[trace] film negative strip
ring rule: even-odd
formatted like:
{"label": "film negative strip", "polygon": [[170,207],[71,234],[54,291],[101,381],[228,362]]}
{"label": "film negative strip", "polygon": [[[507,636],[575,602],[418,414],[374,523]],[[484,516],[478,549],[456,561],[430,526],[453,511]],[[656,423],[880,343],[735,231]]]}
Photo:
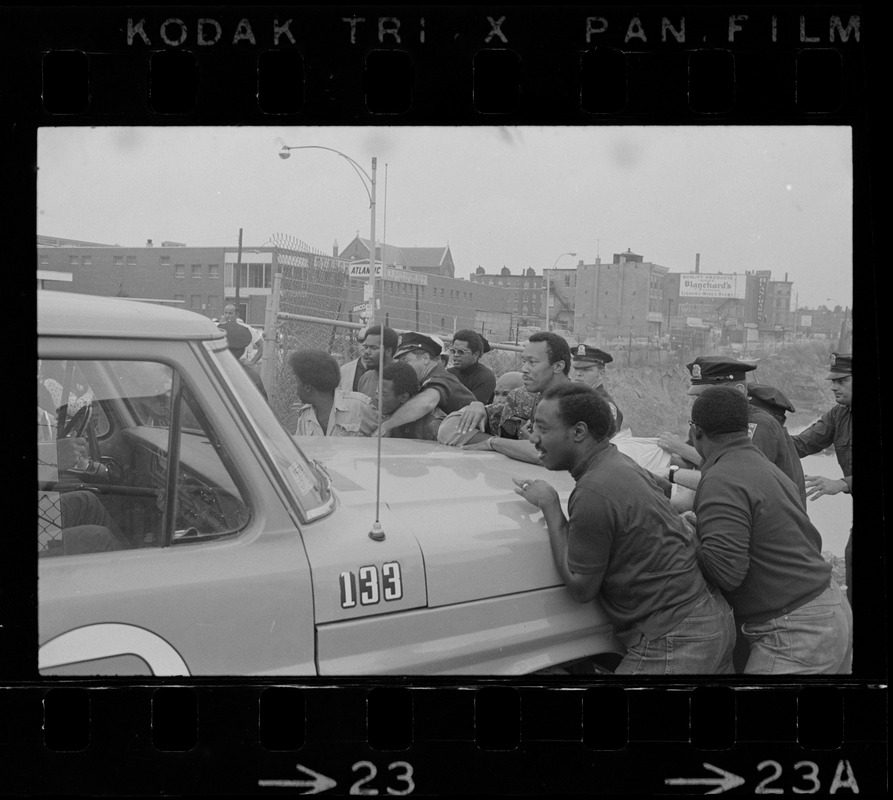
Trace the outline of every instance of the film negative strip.
{"label": "film negative strip", "polygon": [[[402,602],[408,620],[426,604],[411,592],[444,593],[441,609],[462,606],[461,595],[435,583],[436,541],[416,564],[408,555],[334,572],[331,605],[318,585],[303,595],[283,577],[284,549],[268,575],[246,572],[243,585],[209,610],[224,573],[128,557],[126,573],[104,577],[100,569],[67,602],[93,591],[92,608],[76,629],[47,636],[39,617],[43,602],[31,542],[7,531],[0,641],[0,705],[5,791],[21,794],[376,794],[405,795],[879,793],[887,789],[888,672],[880,353],[880,281],[872,184],[882,103],[880,22],[858,4],[761,6],[357,7],[233,6],[7,9],[11,25],[3,53],[4,158],[11,202],[6,213],[16,256],[33,260],[38,182],[48,130],[203,127],[215,148],[214,130],[235,127],[268,129],[263,142],[308,127],[541,127],[562,130],[618,126],[843,128],[852,136],[852,187],[826,183],[818,192],[852,192],[853,335],[861,362],[874,365],[860,381],[860,425],[878,445],[856,448],[861,490],[853,509],[856,530],[869,532],[853,553],[861,594],[854,613],[852,674],[823,676],[706,675],[652,678],[620,676],[609,656],[584,675],[500,654],[477,674],[451,675],[447,660],[436,662],[437,636],[420,637],[433,669],[393,668],[412,646],[402,624],[365,628],[356,621],[385,620]],[[134,614],[125,625],[107,605],[119,580],[158,614],[190,616],[185,601],[206,606],[187,636],[218,652],[217,668],[197,668],[152,627],[152,614]],[[484,615],[502,612],[493,603],[472,605],[473,618],[429,617],[421,625],[465,626],[483,640],[496,637]],[[276,581],[283,582],[294,620],[245,610]],[[537,635],[557,601],[519,590],[511,603],[543,602],[542,620],[524,622],[511,645]],[[69,190],[98,213],[112,212],[89,180]],[[164,603],[153,602],[179,580],[177,569],[195,575],[197,587]],[[133,167],[133,192],[166,178],[161,156],[150,174]],[[360,655],[328,671],[321,668],[323,647]],[[14,327],[31,329],[30,303],[16,303]],[[252,660],[252,650],[299,651],[299,656]],[[13,432],[15,452],[32,453],[30,435]],[[306,489],[310,468],[293,467],[291,480]],[[629,213],[649,224],[646,198]],[[67,647],[89,651],[79,671]],[[220,170],[240,154],[222,147]],[[32,299],[30,277],[14,297]],[[282,638],[257,632],[279,623]],[[103,658],[114,675],[93,674]],[[321,555],[307,570],[327,569]],[[366,166],[350,159],[361,180]]]}

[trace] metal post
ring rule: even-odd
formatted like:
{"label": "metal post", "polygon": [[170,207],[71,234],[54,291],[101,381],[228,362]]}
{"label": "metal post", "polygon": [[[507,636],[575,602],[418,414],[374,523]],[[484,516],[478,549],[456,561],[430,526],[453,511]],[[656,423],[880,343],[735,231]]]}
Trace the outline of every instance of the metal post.
{"label": "metal post", "polygon": [[545,328],[547,332],[549,329],[549,302],[550,290],[548,279],[548,269],[544,269],[545,295]]}
{"label": "metal post", "polygon": [[[374,324],[374,313],[375,309],[374,300],[376,257],[376,179],[377,159],[372,157],[370,201],[371,232],[369,288],[367,298],[370,322]],[[379,290],[381,290],[381,284],[379,284]]]}
{"label": "metal post", "polygon": [[240,276],[242,249],[242,243],[243,229],[240,227],[239,232],[237,258],[237,262],[235,266],[234,287],[235,285],[235,303],[237,315],[238,315],[240,300]]}
{"label": "metal post", "polygon": [[274,366],[278,365],[279,355],[277,345],[278,318],[280,299],[282,273],[278,268],[273,277],[271,294],[267,302],[263,340],[264,355],[261,370],[261,379],[267,390],[270,406],[274,408],[277,397],[277,383],[275,379]]}

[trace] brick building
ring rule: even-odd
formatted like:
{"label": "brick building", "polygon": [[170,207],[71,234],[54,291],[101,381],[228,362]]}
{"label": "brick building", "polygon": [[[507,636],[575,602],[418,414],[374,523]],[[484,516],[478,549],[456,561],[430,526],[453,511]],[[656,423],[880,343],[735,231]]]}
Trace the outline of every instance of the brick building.
{"label": "brick building", "polygon": [[[243,247],[240,255],[234,247],[192,247],[167,241],[156,247],[150,240],[144,247],[125,247],[42,236],[38,243],[38,276],[42,287],[103,296],[114,295],[170,302],[215,319],[221,315],[225,304],[236,300],[236,279],[238,275],[238,315],[251,325],[264,326],[267,303],[282,250],[275,246]],[[448,335],[457,329],[470,328],[480,331],[491,341],[508,341],[517,327],[513,314],[513,294],[499,288],[479,285],[452,277],[455,268],[448,248],[399,248],[386,246],[389,266],[381,283],[382,305],[389,326]],[[346,262],[353,274],[338,318],[348,321],[360,320],[353,310],[362,304],[368,268],[368,247],[365,258]]]}
{"label": "brick building", "polygon": [[[382,251],[384,247],[384,265],[399,268],[419,273],[451,278],[455,278],[455,268],[452,255],[448,244],[442,247],[403,247],[376,242],[375,262],[382,261]],[[357,236],[338,254],[336,242],[333,253],[347,262],[368,263],[371,246],[369,240]]]}
{"label": "brick building", "polygon": [[579,264],[577,268],[574,331],[579,340],[604,343],[617,338],[623,339],[661,336],[663,320],[662,306],[668,272],[667,267],[644,261],[643,256],[628,251],[614,255],[611,263],[603,263],[598,258],[594,264]]}
{"label": "brick building", "polygon": [[71,274],[71,280],[64,283],[48,281],[45,286],[58,290],[105,296],[119,296],[172,302],[210,317],[220,316],[224,302],[224,280],[225,248],[192,247],[164,241],[160,246],[154,246],[150,239],[144,247],[126,247],[60,240],[52,237],[40,237],[38,243],[38,269],[45,271],[55,271]]}
{"label": "brick building", "polygon": [[470,281],[478,285],[496,287],[507,291],[510,297],[510,308],[515,318],[515,324],[523,327],[532,326],[544,326],[545,308],[544,284],[542,276],[536,274],[532,268],[522,269],[517,275],[513,275],[507,267],[503,267],[499,273],[486,273],[482,267],[478,267],[474,274],[470,275]]}

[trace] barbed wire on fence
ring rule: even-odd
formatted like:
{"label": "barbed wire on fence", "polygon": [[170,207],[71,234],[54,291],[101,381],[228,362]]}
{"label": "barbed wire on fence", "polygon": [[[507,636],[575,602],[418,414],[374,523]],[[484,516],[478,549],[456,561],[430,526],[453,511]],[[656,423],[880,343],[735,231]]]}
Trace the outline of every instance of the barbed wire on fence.
{"label": "barbed wire on fence", "polygon": [[288,429],[294,428],[297,418],[295,406],[298,402],[295,380],[287,361],[288,354],[296,350],[320,350],[332,354],[341,365],[353,357],[352,335],[349,330],[332,325],[288,319],[289,314],[336,320],[343,318],[348,302],[349,268],[348,263],[308,245],[298,238],[282,234],[275,234],[270,238],[275,247],[279,274],[278,290],[271,299],[276,312],[271,340],[275,342],[275,352],[264,356],[276,359],[272,369],[273,385],[268,390],[274,412]]}

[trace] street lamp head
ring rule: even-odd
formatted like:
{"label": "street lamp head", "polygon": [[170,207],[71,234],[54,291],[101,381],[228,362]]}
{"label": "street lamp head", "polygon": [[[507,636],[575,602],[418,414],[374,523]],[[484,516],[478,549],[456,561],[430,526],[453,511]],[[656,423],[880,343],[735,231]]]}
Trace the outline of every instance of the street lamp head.
{"label": "street lamp head", "polygon": [[290,158],[290,148],[287,146],[283,146],[279,153],[279,157],[284,160]]}

